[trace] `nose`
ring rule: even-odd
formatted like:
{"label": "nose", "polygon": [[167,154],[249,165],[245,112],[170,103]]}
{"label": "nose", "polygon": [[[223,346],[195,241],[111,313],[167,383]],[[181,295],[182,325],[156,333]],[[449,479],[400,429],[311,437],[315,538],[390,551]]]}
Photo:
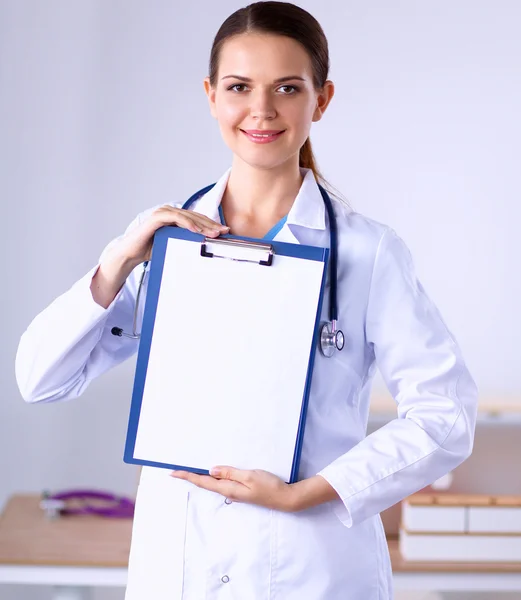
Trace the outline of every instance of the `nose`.
{"label": "nose", "polygon": [[251,102],[250,113],[253,118],[261,120],[262,119],[274,119],[277,114],[273,98],[269,91],[259,91],[251,95]]}

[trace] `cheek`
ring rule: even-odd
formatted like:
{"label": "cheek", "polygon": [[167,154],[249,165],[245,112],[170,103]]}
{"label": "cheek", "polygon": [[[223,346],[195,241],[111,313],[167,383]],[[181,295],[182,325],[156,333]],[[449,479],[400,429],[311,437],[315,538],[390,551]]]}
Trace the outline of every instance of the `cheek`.
{"label": "cheek", "polygon": [[244,108],[237,103],[230,102],[224,103],[224,102],[216,105],[217,112],[217,116],[222,125],[229,126],[234,126],[238,124],[244,117]]}
{"label": "cheek", "polygon": [[305,103],[301,106],[300,113],[302,120],[306,123],[310,124],[316,107],[316,102],[307,99]]}
{"label": "cheek", "polygon": [[300,129],[308,127],[311,121],[314,110],[314,105],[306,98],[300,98],[281,104],[279,112],[289,124]]}
{"label": "cheek", "polygon": [[310,111],[308,106],[300,106],[299,108],[295,107],[286,115],[286,121],[291,127],[295,136],[299,138],[299,141],[305,141],[309,134],[312,122],[312,112]]}

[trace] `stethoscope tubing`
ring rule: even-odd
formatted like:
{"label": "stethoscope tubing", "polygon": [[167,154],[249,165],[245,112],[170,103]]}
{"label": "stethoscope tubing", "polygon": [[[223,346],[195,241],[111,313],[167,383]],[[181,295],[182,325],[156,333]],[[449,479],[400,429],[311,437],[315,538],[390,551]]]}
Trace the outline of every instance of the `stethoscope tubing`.
{"label": "stethoscope tubing", "polygon": [[[62,515],[95,515],[116,518],[131,518],[134,513],[135,504],[131,499],[110,493],[93,490],[72,490],[53,494],[46,491],[43,492],[40,504],[41,508],[47,513],[48,517],[52,518]],[[72,507],[66,507],[67,500],[75,500],[81,502],[80,506]],[[105,502],[105,505],[100,505],[99,501]],[[95,502],[89,504],[89,500]]]}
{"label": "stethoscope tubing", "polygon": [[[330,270],[329,319],[330,323],[324,324],[321,329],[321,340],[320,347],[323,354],[330,357],[335,348],[342,351],[344,344],[343,332],[337,330],[338,310],[337,286],[338,280],[338,238],[337,225],[331,200],[325,188],[319,184],[318,186],[323,199],[328,216],[330,236]],[[136,332],[139,302],[148,261],[143,264],[143,270],[140,278],[133,317],[133,334],[125,333],[120,327],[113,327],[111,331],[113,335],[127,337],[133,339],[140,339],[140,334]],[[213,183],[194,193],[182,206],[182,210],[189,210],[193,204],[213,188],[217,184]],[[325,349],[324,345],[330,347]]]}

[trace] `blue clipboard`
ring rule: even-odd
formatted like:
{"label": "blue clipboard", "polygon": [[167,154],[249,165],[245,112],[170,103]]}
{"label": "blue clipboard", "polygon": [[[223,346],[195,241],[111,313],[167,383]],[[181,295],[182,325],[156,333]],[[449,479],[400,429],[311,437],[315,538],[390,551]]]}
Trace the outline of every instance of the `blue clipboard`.
{"label": "blue clipboard", "polygon": [[[214,256],[207,249],[208,244],[215,244],[216,240],[176,227],[163,227],[157,231],[154,238],[141,334],[135,373],[124,454],[124,463],[144,465],[174,470],[184,470],[209,475],[209,470],[196,464],[177,464],[167,461],[148,459],[136,456],[136,442],[142,414],[144,393],[149,365],[154,329],[160,296],[168,244],[172,238],[189,242],[201,248],[201,256]],[[218,242],[224,244],[251,244],[253,248],[269,248],[270,264],[263,263],[259,268],[269,268],[272,263],[276,263],[278,257],[291,257],[322,263],[322,274],[311,345],[296,437],[290,476],[287,483],[294,483],[298,478],[299,466],[315,357],[319,342],[319,334],[329,254],[329,249],[325,248],[236,236],[227,235],[218,237]],[[250,468],[263,468],[260,466],[253,466]]]}

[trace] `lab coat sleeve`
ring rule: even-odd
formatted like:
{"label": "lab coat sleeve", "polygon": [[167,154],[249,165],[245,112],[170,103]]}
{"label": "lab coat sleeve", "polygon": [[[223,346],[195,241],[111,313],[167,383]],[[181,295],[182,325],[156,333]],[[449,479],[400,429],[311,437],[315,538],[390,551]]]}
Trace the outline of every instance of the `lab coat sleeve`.
{"label": "lab coat sleeve", "polygon": [[349,527],[377,514],[431,483],[463,462],[472,452],[478,397],[476,385],[466,366],[459,347],[435,306],[416,277],[411,255],[405,244],[392,229],[387,228],[380,240],[374,264],[365,324],[366,342],[372,350],[383,378],[397,405],[397,417],[367,437],[318,473],[336,489],[341,501],[332,502],[334,511],[343,523]]}
{"label": "lab coat sleeve", "polygon": [[[23,398],[27,403],[48,402],[76,398],[82,393],[93,379],[128,358],[137,351],[138,340],[111,335],[111,328],[116,325],[128,332],[132,331],[135,298],[142,269],[141,264],[133,270],[109,307],[105,309],[94,301],[89,286],[105,255],[123,236],[113,239],[103,251],[97,265],[78,281],[67,291],[56,299],[33,320],[21,338],[16,356],[15,367],[16,379]],[[137,217],[128,227],[124,235],[137,226],[150,210]],[[145,303],[143,295],[140,303]]]}

